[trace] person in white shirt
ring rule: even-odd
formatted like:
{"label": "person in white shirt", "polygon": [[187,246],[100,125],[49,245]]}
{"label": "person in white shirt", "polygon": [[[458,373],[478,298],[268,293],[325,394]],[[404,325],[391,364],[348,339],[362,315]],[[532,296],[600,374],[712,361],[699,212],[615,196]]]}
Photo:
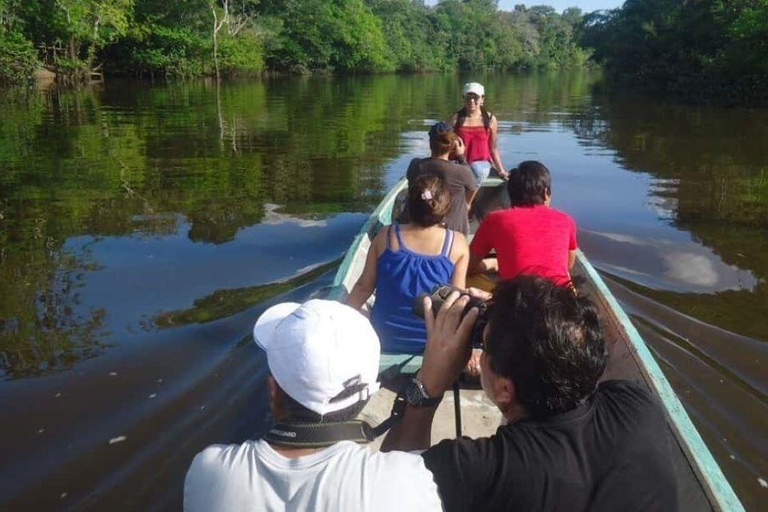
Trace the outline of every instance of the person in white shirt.
{"label": "person in white shirt", "polygon": [[270,375],[268,379],[271,411],[275,424],[265,438],[232,445],[212,445],[196,456],[186,476],[184,488],[184,511],[334,511],[443,511],[436,486],[420,455],[399,452],[375,453],[359,442],[365,442],[367,425],[353,420],[380,386],[377,382],[380,350],[378,337],[366,318],[350,307],[333,301],[312,300],[303,304],[285,303],[270,307],[258,320],[254,328],[254,340],[266,352]]}

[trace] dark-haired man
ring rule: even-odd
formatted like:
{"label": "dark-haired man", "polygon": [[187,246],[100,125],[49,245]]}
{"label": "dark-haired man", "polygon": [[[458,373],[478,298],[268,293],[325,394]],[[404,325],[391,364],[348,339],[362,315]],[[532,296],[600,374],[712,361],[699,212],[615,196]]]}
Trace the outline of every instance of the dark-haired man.
{"label": "dark-haired man", "polygon": [[[521,274],[533,274],[543,276],[562,286],[570,283],[570,269],[575,262],[577,246],[576,225],[573,219],[565,213],[550,207],[551,197],[551,179],[549,171],[541,162],[525,161],[512,171],[507,186],[511,204],[510,208],[490,213],[482,222],[470,246],[469,274],[481,273],[487,270],[497,270],[501,279],[509,279]],[[493,248],[496,252],[496,258],[486,258]]]}
{"label": "dark-haired man", "polygon": [[[659,406],[645,389],[627,381],[609,381],[598,384],[607,362],[607,350],[593,304],[544,278],[521,275],[495,288],[484,335],[485,349],[481,358],[481,383],[486,394],[502,412],[507,422],[491,438],[445,440],[429,449],[431,424],[435,408],[407,404],[403,419],[387,436],[383,449],[426,450],[423,454],[427,467],[434,473],[446,511],[506,511],[511,510],[632,512],[677,510],[676,486],[667,439],[665,419]],[[477,316],[476,308],[458,323],[468,300],[455,294],[434,317],[426,300],[428,336],[423,365],[417,377],[429,400],[441,396],[456,379],[469,354],[468,338]]]}
{"label": "dark-haired man", "polygon": [[254,327],[254,340],[266,353],[270,374],[268,381],[271,410],[275,424],[265,438],[232,445],[212,445],[196,456],[187,474],[184,489],[184,510],[189,511],[323,512],[412,510],[417,511],[442,511],[433,477],[419,455],[403,453],[374,453],[360,443],[366,439],[359,423],[352,422],[378,387],[380,346],[375,332],[366,318],[348,306],[333,301],[311,300],[302,305],[291,303],[278,304],[264,312]]}

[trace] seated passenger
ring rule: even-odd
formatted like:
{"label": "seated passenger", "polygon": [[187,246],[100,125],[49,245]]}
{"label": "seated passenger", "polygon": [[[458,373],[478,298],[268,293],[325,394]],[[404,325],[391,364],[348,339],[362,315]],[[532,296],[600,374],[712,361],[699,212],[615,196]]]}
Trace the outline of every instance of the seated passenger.
{"label": "seated passenger", "polygon": [[387,436],[381,449],[422,450],[427,467],[433,472],[446,512],[484,511],[618,512],[674,511],[678,509],[675,473],[669,443],[669,429],[658,401],[644,385],[622,380],[600,381],[607,363],[608,351],[595,306],[588,300],[541,277],[525,275],[500,283],[494,291],[483,336],[481,384],[487,397],[498,407],[506,421],[490,438],[444,440],[430,448],[432,421],[440,398],[451,386],[466,361],[473,325],[479,316],[475,307],[458,323],[468,301],[453,294],[434,318],[428,300],[425,305],[429,336],[421,369],[411,385],[425,392],[406,396],[404,415]]}
{"label": "seated passenger", "polygon": [[485,90],[483,84],[474,82],[464,84],[462,91],[464,102],[464,107],[452,115],[450,122],[459,137],[461,137],[466,147],[466,159],[476,177],[477,184],[481,184],[488,176],[492,168],[495,168],[500,177],[507,178],[508,174],[502,162],[498,146],[498,122],[495,116],[485,109],[484,105],[485,99]]}
{"label": "seated passenger", "polygon": [[[575,262],[577,246],[576,225],[573,219],[565,213],[550,207],[551,195],[551,180],[549,170],[538,161],[525,161],[510,173],[510,179],[507,185],[511,208],[490,213],[481,223],[470,246],[469,274],[478,274],[489,270],[498,272],[501,279],[506,280],[521,274],[533,274],[548,278],[559,285],[570,285],[570,269]],[[486,258],[493,248],[496,252],[496,258]]]}
{"label": "seated passenger", "polygon": [[376,298],[371,314],[371,321],[379,336],[383,352],[418,354],[422,353],[426,339],[425,321],[412,313],[413,300],[421,294],[430,291],[434,286],[449,283],[464,289],[469,255],[467,242],[462,234],[445,228],[441,225],[450,207],[450,195],[442,179],[434,174],[417,177],[409,186],[407,202],[411,223],[401,225],[397,223],[382,229],[371,243],[363,272],[347,300],[348,304],[357,309],[361,308],[376,289]]}
{"label": "seated passenger", "polygon": [[[273,306],[262,314],[253,329],[255,341],[265,352],[270,374],[267,379],[273,426],[263,439],[236,444],[210,446],[196,456],[186,476],[184,487],[184,511],[221,512],[353,512],[407,510],[436,512],[442,510],[435,484],[421,457],[415,454],[374,453],[361,444],[359,424],[334,425],[330,430],[325,425],[352,420],[377,390],[380,352],[378,339],[368,320],[350,307],[333,301],[311,300],[304,304],[284,303]],[[358,435],[341,435],[338,427],[356,427]],[[302,435],[310,428],[311,436]]]}
{"label": "seated passenger", "polygon": [[[417,177],[428,174],[437,174],[442,178],[451,195],[451,205],[444,222],[446,228],[460,232],[467,237],[469,230],[468,209],[478,188],[474,174],[464,158],[464,145],[462,139],[456,135],[451,126],[443,122],[434,125],[429,131],[431,157],[425,158],[416,158],[411,161],[406,174],[409,183],[413,182]],[[404,224],[410,221],[407,206],[400,217],[399,221]],[[451,151],[455,151],[460,163],[450,162],[448,158]]]}

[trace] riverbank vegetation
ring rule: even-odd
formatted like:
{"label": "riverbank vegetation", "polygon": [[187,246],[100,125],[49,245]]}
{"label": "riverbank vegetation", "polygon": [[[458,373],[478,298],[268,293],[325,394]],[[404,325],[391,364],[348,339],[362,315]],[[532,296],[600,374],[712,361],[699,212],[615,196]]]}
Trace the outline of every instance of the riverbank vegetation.
{"label": "riverbank vegetation", "polygon": [[270,72],[304,73],[331,72],[357,73],[402,71],[503,70],[528,68],[581,66],[589,55],[575,43],[582,16],[579,9],[569,9],[559,15],[553,8],[517,6],[513,11],[500,11],[495,0],[444,0],[431,7],[418,0],[145,0],[0,0],[0,81],[19,83],[30,79],[37,67],[45,66],[65,80],[82,81],[100,73],[158,78],[250,74]]}
{"label": "riverbank vegetation", "polygon": [[768,0],[703,0],[683,2],[676,0],[627,0],[621,9],[591,13],[585,17],[585,29],[581,42],[594,50],[594,58],[605,66],[612,81],[678,93],[692,99],[721,98],[731,102],[768,102]]}

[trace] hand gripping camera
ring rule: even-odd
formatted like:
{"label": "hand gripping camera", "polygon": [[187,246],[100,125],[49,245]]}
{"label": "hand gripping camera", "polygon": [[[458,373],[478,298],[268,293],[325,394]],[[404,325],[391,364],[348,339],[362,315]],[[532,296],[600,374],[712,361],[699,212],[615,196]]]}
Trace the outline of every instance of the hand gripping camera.
{"label": "hand gripping camera", "polygon": [[470,300],[462,313],[461,319],[474,307],[479,308],[479,315],[473,327],[470,337],[470,344],[472,348],[483,348],[483,332],[488,322],[488,306],[487,302],[475,297],[470,296],[467,292],[451,285],[437,285],[428,293],[422,294],[415,299],[412,309],[413,313],[421,318],[425,318],[425,313],[423,301],[424,297],[430,296],[435,317],[438,312],[450,295],[455,291],[459,292],[461,296],[469,296]]}

